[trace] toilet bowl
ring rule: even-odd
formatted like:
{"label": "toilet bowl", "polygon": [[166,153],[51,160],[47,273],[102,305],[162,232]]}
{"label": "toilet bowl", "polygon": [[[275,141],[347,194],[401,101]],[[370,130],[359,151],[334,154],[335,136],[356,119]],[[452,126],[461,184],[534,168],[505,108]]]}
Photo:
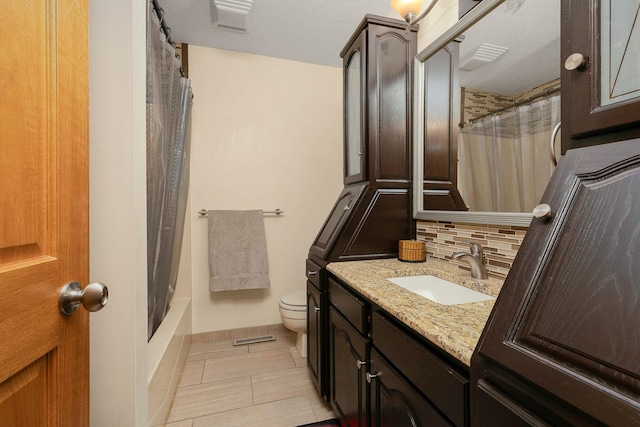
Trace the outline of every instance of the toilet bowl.
{"label": "toilet bowl", "polygon": [[279,302],[279,310],[284,326],[290,330],[297,333],[296,348],[299,354],[303,357],[307,357],[307,320],[306,291],[302,290],[289,293],[282,296]]}

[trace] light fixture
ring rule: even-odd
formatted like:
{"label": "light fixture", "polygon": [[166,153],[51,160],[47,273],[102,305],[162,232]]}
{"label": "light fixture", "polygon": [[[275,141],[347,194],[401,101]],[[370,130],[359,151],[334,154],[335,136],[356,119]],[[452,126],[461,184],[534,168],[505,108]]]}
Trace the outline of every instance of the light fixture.
{"label": "light fixture", "polygon": [[417,22],[426,16],[436,4],[438,0],[433,0],[422,13],[419,13],[425,0],[390,0],[391,7],[399,13],[409,24],[407,31]]}
{"label": "light fixture", "polygon": [[424,2],[424,0],[391,0],[390,3],[392,8],[395,10],[409,23],[416,18],[419,13]]}

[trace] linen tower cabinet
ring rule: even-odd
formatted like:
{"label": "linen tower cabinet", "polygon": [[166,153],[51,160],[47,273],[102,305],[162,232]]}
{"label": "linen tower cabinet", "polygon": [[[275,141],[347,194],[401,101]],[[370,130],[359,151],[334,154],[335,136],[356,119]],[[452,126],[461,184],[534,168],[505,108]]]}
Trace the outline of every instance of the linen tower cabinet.
{"label": "linen tower cabinet", "polygon": [[413,238],[415,234],[415,222],[412,215],[412,157],[413,59],[417,52],[417,26],[406,32],[407,24],[403,21],[370,15],[366,15],[342,50],[344,81],[344,188],[310,248],[306,264],[307,278],[308,328],[308,365],[321,395],[328,399],[327,354],[327,335],[328,309],[326,265],[331,262],[397,257],[398,240]]}

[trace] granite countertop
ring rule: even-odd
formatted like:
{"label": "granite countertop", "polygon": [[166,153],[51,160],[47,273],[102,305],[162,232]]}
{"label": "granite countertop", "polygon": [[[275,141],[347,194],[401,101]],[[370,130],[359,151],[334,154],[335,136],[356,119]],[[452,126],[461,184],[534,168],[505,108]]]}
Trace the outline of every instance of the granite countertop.
{"label": "granite countertop", "polygon": [[469,367],[471,357],[494,304],[495,300],[453,305],[441,305],[405,289],[385,279],[388,278],[428,274],[450,281],[474,290],[496,297],[501,289],[503,281],[493,278],[482,280],[471,278],[468,272],[460,269],[457,265],[440,260],[428,258],[424,263],[408,263],[392,259],[339,262],[327,264],[327,269],[345,283],[412,329]]}

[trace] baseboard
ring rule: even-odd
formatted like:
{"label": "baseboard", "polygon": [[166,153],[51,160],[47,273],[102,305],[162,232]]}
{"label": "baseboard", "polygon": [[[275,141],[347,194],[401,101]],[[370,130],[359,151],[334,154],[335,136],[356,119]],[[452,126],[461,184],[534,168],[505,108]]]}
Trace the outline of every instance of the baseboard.
{"label": "baseboard", "polygon": [[268,325],[252,327],[216,331],[194,334],[192,336],[192,343],[206,343],[226,340],[230,340],[253,337],[251,336],[276,335],[291,333],[283,324],[274,324],[272,325]]}

